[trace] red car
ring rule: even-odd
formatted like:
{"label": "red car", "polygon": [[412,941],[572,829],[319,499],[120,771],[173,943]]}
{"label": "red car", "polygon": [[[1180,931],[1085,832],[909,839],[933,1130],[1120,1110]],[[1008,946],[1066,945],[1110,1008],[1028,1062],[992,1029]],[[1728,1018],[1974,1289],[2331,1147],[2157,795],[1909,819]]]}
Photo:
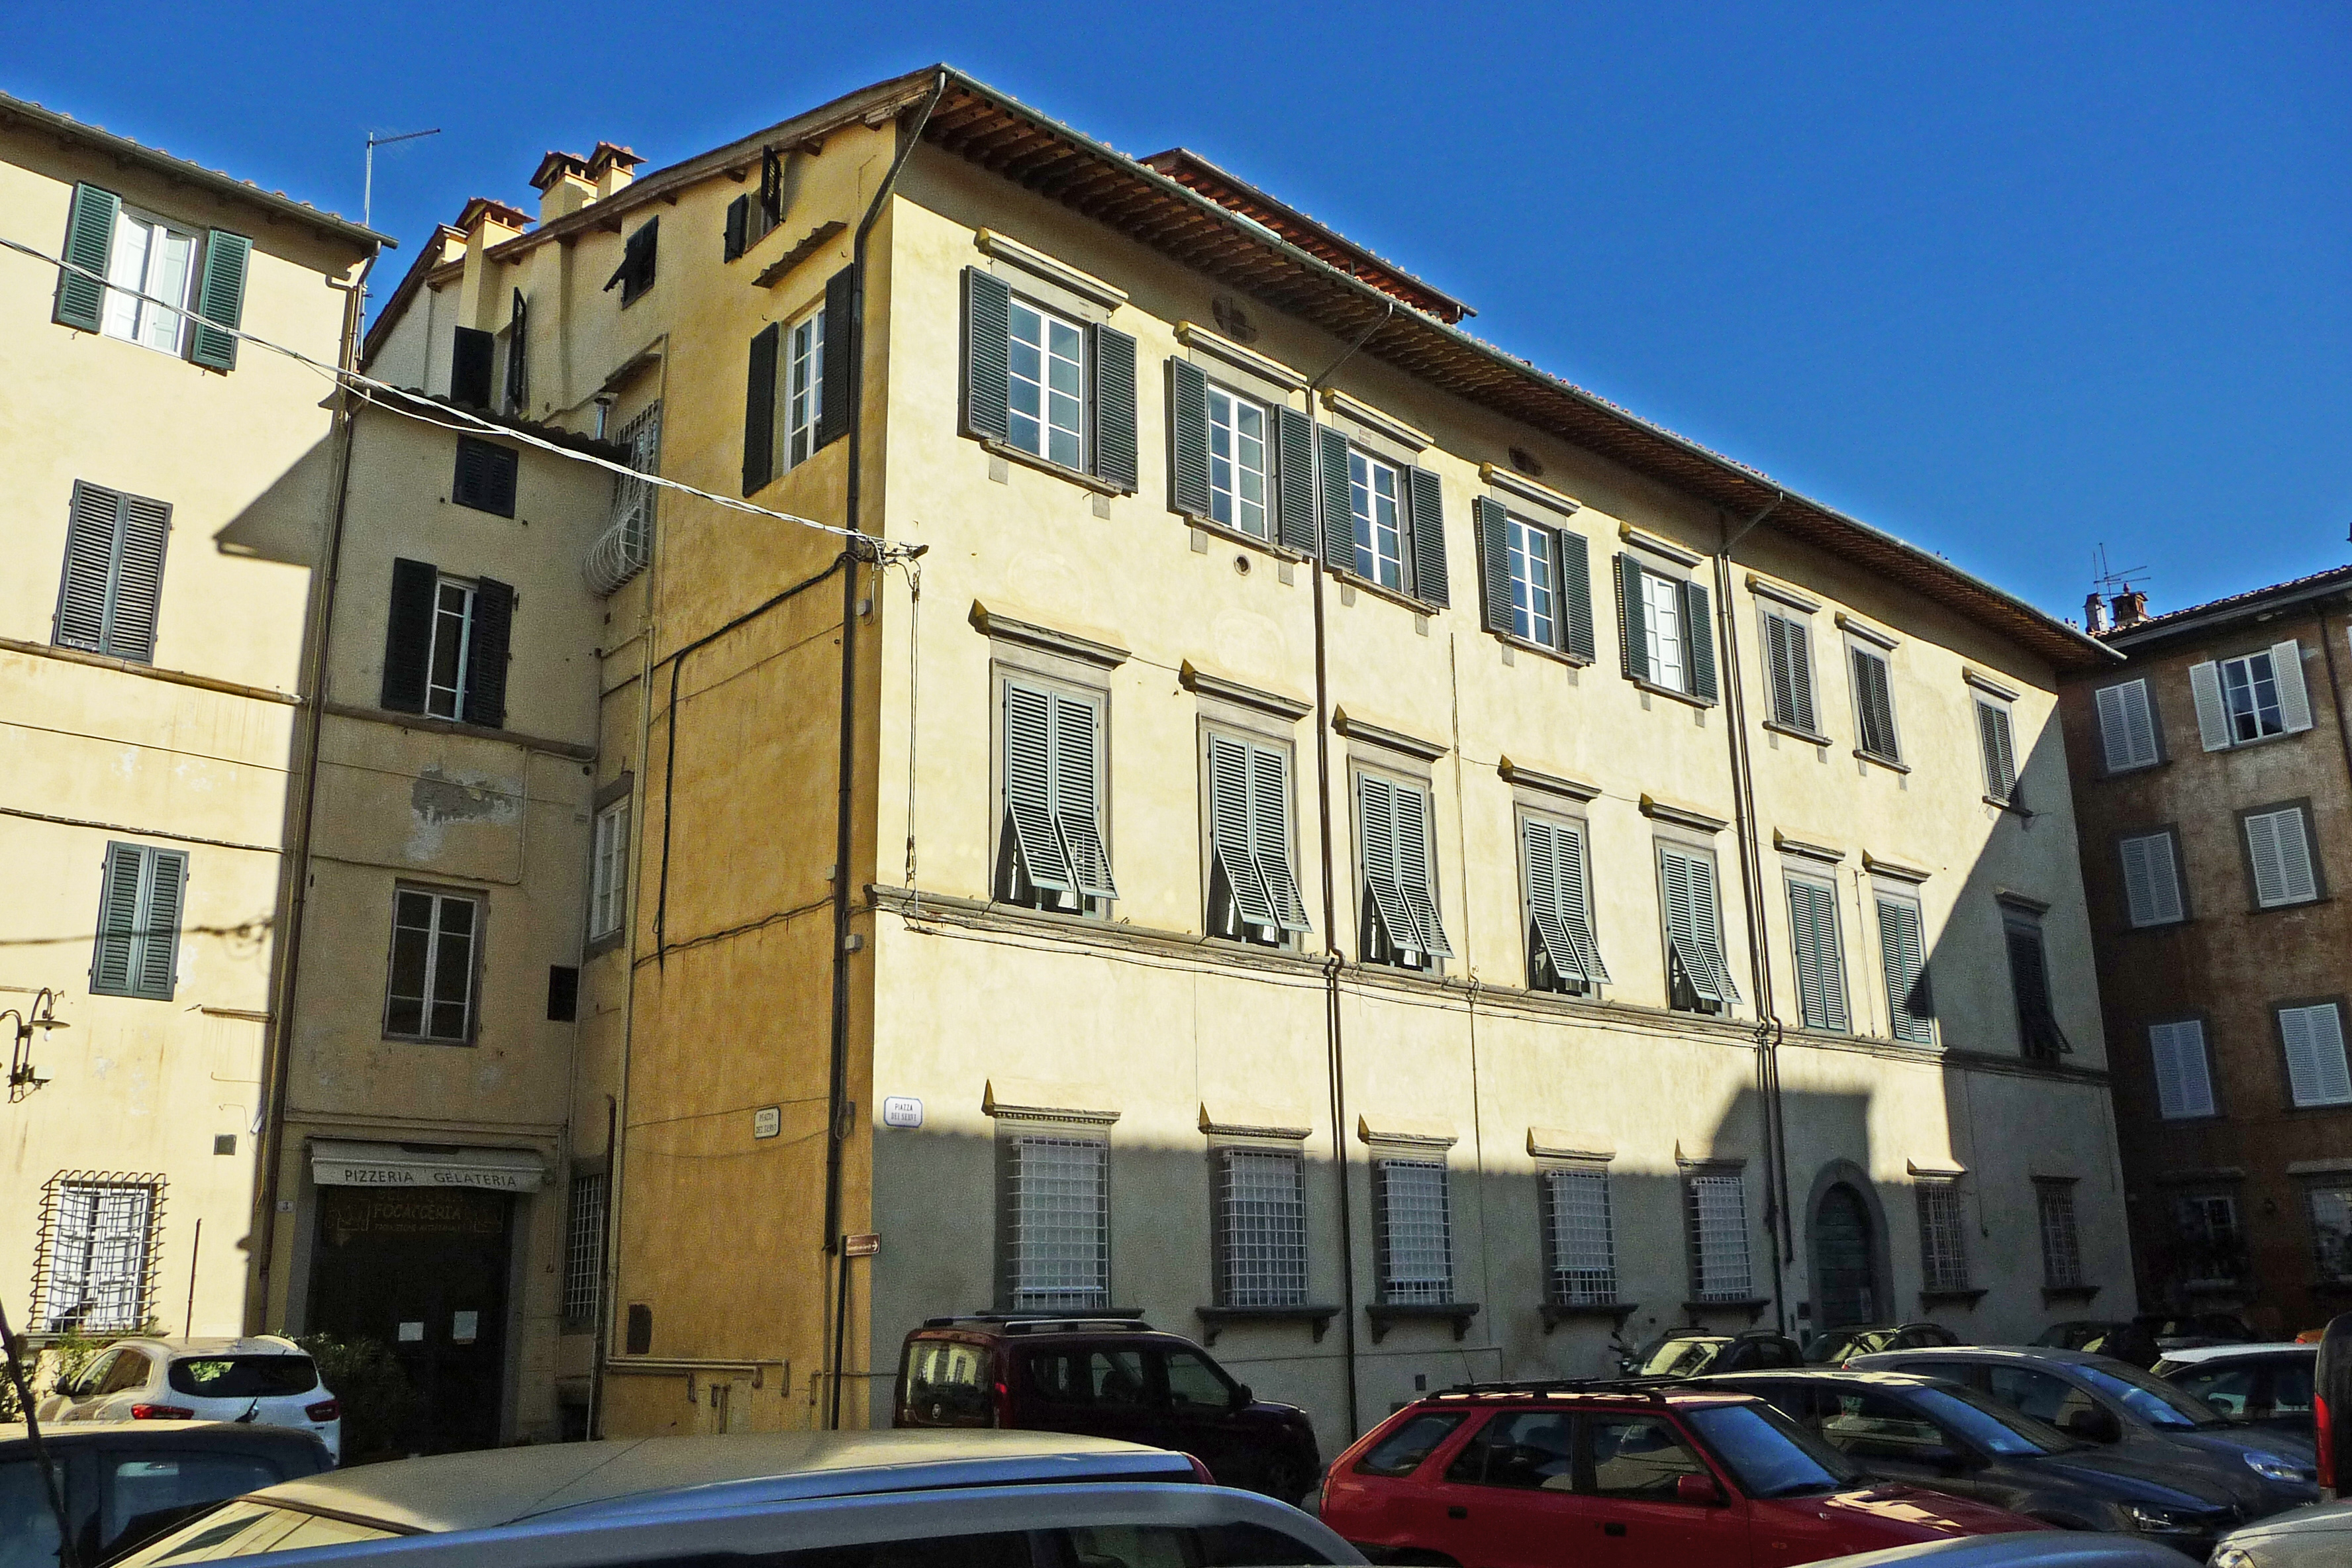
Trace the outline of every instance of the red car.
{"label": "red car", "polygon": [[1454,1564],[1466,1568],[1580,1568],[1580,1564],[1700,1568],[1769,1568],[1953,1537],[2047,1528],[2036,1521],[1982,1504],[1907,1486],[1872,1484],[1842,1455],[1757,1399],[1653,1384],[1476,1384],[1425,1398],[1398,1412],[1340,1456],[1325,1476],[1321,1519],[1375,1562]]}

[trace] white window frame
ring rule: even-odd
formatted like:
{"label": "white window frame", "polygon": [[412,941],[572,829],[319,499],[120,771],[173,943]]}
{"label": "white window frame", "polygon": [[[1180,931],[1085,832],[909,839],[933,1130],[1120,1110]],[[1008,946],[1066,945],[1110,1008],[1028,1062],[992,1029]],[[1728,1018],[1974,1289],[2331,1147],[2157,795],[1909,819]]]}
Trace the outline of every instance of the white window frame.
{"label": "white window frame", "polygon": [[1918,1180],[1916,1189],[1920,1232],[1923,1289],[1929,1292],[1963,1292],[1971,1289],[1965,1198],[1959,1180],[1947,1177]]}
{"label": "white window frame", "polygon": [[2352,1070],[2347,1069],[2342,1005],[2335,999],[2276,1006],[2274,1015],[2286,1068],[2291,1104],[2298,1108],[2352,1105]]}
{"label": "white window frame", "polygon": [[[1643,621],[1650,683],[1662,689],[1690,694],[1690,671],[1689,628],[1685,626],[1682,581],[1644,568],[1641,572]],[[1663,625],[1662,616],[1672,625]]]}
{"label": "white window frame", "polygon": [[1450,1166],[1443,1151],[1378,1151],[1371,1161],[1374,1185],[1379,1297],[1383,1305],[1444,1305],[1455,1300],[1455,1286],[1451,1228]]}
{"label": "white window frame", "polygon": [[[1088,325],[1017,294],[1012,295],[1008,313],[1007,375],[1008,445],[1068,469],[1087,472],[1092,384],[1091,333]],[[1055,364],[1075,365],[1076,394],[1055,392],[1052,384]],[[1056,352],[1054,329],[1059,327],[1075,335],[1075,355]],[[1034,389],[1035,412],[1024,412],[1020,405],[1024,387]],[[1037,365],[1034,374],[1023,374],[1023,354],[1034,355]],[[1035,323],[1035,339],[1024,339],[1024,318]],[[1029,424],[1034,443],[1024,438],[1023,422]],[[1055,399],[1066,398],[1072,406],[1063,410]],[[1066,448],[1056,449],[1056,438],[1066,441]],[[1066,423],[1057,416],[1064,411],[1070,415]]]}
{"label": "white window frame", "polygon": [[1755,1300],[1753,1248],[1748,1236],[1743,1169],[1702,1167],[1685,1170],[1683,1177],[1693,1300],[1718,1304]]}
{"label": "white window frame", "polygon": [[[2226,721],[2231,746],[2241,746],[2289,732],[2284,704],[2273,648],[2264,648],[2216,661]],[[2272,698],[2266,707],[2259,695],[2264,680],[2269,684]],[[2242,728],[2252,728],[2253,734],[2242,733]],[[2261,661],[2262,672],[2256,673],[2256,660]]]}
{"label": "white window frame", "polygon": [[[477,602],[476,585],[470,581],[441,574],[436,584],[432,633],[426,658],[427,688],[425,715],[457,721],[466,721],[467,676]],[[438,679],[445,637],[454,638],[455,684],[443,684]]]}
{"label": "white window frame", "polygon": [[1111,1255],[1109,1213],[1110,1143],[1102,1126],[1039,1121],[1000,1124],[1001,1198],[998,1243],[1001,1305],[1009,1311],[1102,1311],[1110,1305]]}
{"label": "white window frame", "polygon": [[[1118,895],[1114,880],[1109,800],[1110,757],[1109,696],[1106,689],[1028,668],[1000,665],[993,670],[992,823],[992,887],[999,899],[1055,912],[1103,916]],[[1050,735],[1044,817],[1023,824],[1008,795],[1014,689],[1045,698]],[[1094,756],[1091,818],[1078,818],[1063,797],[1074,781],[1062,763],[1060,714],[1065,708],[1091,710]],[[1045,834],[1039,847],[1052,853],[1033,868],[1024,851],[1016,875],[1014,849],[1025,834]],[[1081,862],[1096,860],[1093,846],[1099,846],[1098,872],[1081,871]]]}
{"label": "white window frame", "polygon": [[1214,1186],[1213,1219],[1216,1304],[1225,1308],[1259,1309],[1304,1306],[1308,1300],[1308,1259],[1303,1151],[1295,1144],[1226,1143],[1211,1150]]}
{"label": "white window frame", "polygon": [[[479,1002],[479,983],[487,901],[479,893],[404,884],[396,884],[383,1020],[383,1038],[410,1042],[440,1045],[468,1045],[473,1042]],[[473,911],[467,935],[463,999],[463,1026],[457,1035],[433,1032],[435,1007],[448,1005],[436,999],[436,982],[441,976],[443,942],[446,909],[461,902]],[[393,990],[402,931],[423,930],[425,944],[421,995],[404,997]],[[395,1003],[414,1000],[419,1008],[416,1032],[395,1030],[392,1015]],[[430,900],[427,922],[422,927],[403,921],[402,901],[412,897]]]}
{"label": "white window frame", "polygon": [[1506,511],[1506,568],[1508,580],[1513,636],[1545,647],[1561,647],[1560,548],[1559,530]]}
{"label": "white window frame", "polygon": [[1548,1166],[1538,1171],[1548,1301],[1561,1307],[1598,1307],[1616,1304],[1620,1289],[1609,1167],[1605,1163],[1580,1162]]}
{"label": "white window frame", "polygon": [[827,325],[825,309],[821,302],[785,329],[785,468],[787,471],[807,459],[816,449],[817,430],[823,414],[824,372]]}
{"label": "white window frame", "polygon": [[[1359,939],[1362,960],[1435,974],[1454,953],[1442,922],[1433,790],[1428,779],[1359,764],[1351,770],[1357,889],[1360,907]],[[1391,853],[1389,860],[1375,864],[1367,829],[1368,783],[1390,795]],[[1417,797],[1422,863],[1418,888],[1402,834],[1395,833],[1394,801],[1407,795]]]}
{"label": "white window frame", "polygon": [[618,934],[625,925],[626,911],[626,882],[632,820],[632,801],[626,793],[596,812],[593,832],[590,936],[592,942]]}
{"label": "white window frame", "polygon": [[[1411,475],[1405,467],[1351,445],[1349,448],[1348,484],[1350,508],[1353,575],[1408,595],[1415,592],[1412,568],[1412,553],[1408,493]],[[1388,494],[1381,494],[1377,480],[1384,473],[1391,483]]]}
{"label": "white window frame", "polygon": [[37,1319],[44,1331],[136,1332],[147,1324],[163,1179],[154,1175],[86,1174],[60,1173],[47,1184],[40,1246],[41,1289]]}
{"label": "white window frame", "polygon": [[2217,1112],[2204,1021],[2199,1017],[2150,1024],[2147,1032],[2160,1119],[2169,1121],[2210,1118]]}
{"label": "white window frame", "polygon": [[2168,826],[2151,833],[2126,836],[2116,841],[2122,870],[2126,919],[2132,929],[2146,929],[2181,923],[2188,919],[2185,892],[2179,873],[2179,847],[2176,833]]}
{"label": "white window frame", "polygon": [[[185,357],[194,300],[201,275],[204,242],[200,234],[125,205],[119,211],[108,262],[108,283],[101,310],[100,331],[105,335],[177,357]],[[187,271],[175,290],[157,272],[160,258],[155,236],[186,242]],[[133,278],[127,242],[135,235],[142,244]],[[140,294],[168,301],[177,296],[177,306],[157,305]]]}
{"label": "white window frame", "polygon": [[[1276,415],[1266,403],[1209,380],[1206,384],[1205,416],[1211,521],[1270,542],[1276,537],[1274,462]],[[1255,437],[1246,431],[1247,416],[1255,415],[1258,428]],[[1256,463],[1248,461],[1248,446],[1255,441]],[[1257,497],[1252,500],[1247,492],[1254,479]]]}
{"label": "white window frame", "polygon": [[[1523,808],[1518,815],[1517,846],[1523,908],[1521,929],[1527,942],[1527,984],[1529,988],[1591,996],[1612,979],[1599,949],[1591,879],[1592,859],[1589,825],[1582,819],[1551,812]],[[1551,865],[1538,867],[1533,827],[1552,838]],[[1559,864],[1559,841],[1573,840],[1577,859],[1572,879]],[[1540,896],[1545,880],[1551,882],[1551,909]],[[1563,957],[1585,973],[1572,975],[1561,966]],[[1551,951],[1564,946],[1564,954]]]}
{"label": "white window frame", "polygon": [[[591,588],[600,595],[609,595],[648,564],[659,487],[634,476],[614,475],[609,522],[589,552],[584,569]],[[610,439],[629,449],[628,467],[636,474],[658,474],[662,405],[656,399],[630,417]]]}
{"label": "white window frame", "polygon": [[[2110,775],[2151,766],[2163,760],[2161,738],[2156,717],[2152,689],[2146,677],[2099,689],[2094,697],[2105,770]],[[2135,718],[2139,721],[2138,733],[2135,733]]]}

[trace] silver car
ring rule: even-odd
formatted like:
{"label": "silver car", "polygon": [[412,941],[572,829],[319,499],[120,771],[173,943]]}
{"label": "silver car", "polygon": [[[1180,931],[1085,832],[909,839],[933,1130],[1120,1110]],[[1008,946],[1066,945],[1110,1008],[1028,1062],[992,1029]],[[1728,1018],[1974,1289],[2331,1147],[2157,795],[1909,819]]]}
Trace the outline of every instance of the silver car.
{"label": "silver car", "polygon": [[2340,1499],[2277,1515],[2233,1532],[2222,1539],[2210,1560],[2210,1568],[2337,1568],[2352,1560],[2352,1499]]}
{"label": "silver car", "polygon": [[1210,1485],[1187,1456],[1115,1441],[1032,1432],[977,1430],[762,1434],[610,1441],[440,1456],[361,1468],[281,1484],[236,1500],[126,1558],[116,1568],[152,1568],[268,1554],[271,1568],[363,1561],[373,1568],[594,1568],[758,1552],[763,1568],[1234,1568],[1270,1563],[1361,1563],[1365,1559],[1318,1521],[1281,1502]]}

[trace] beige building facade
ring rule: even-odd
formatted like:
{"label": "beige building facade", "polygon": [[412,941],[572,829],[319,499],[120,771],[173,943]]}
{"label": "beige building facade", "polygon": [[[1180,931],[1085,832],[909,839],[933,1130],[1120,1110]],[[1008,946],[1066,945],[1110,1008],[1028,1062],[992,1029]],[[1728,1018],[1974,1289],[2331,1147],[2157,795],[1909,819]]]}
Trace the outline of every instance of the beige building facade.
{"label": "beige building facade", "polygon": [[16,570],[0,599],[0,845],[15,885],[0,931],[0,1026],[19,1046],[0,1128],[0,1268],[14,1324],[32,1331],[236,1333],[245,1326],[255,1196],[254,1141],[264,1126],[293,786],[307,720],[301,680],[323,542],[338,486],[338,430],[324,374],[218,330],[239,327],[334,367],[356,340],[359,283],[381,237],[340,218],[28,103],[0,97],[0,230],[16,248],[0,255],[1,367],[0,521]]}
{"label": "beige building facade", "polygon": [[634,459],[759,513],[670,490],[634,536],[609,531],[584,556],[605,607],[593,800],[628,803],[617,939],[585,956],[572,1121],[573,1176],[610,1181],[596,1349],[566,1364],[608,1433],[886,1422],[902,1335],[935,1314],[1133,1310],[1202,1338],[1261,1394],[1307,1405],[1331,1447],[1417,1391],[1467,1379],[1601,1371],[1615,1335],[1937,1318],[1971,1340],[2022,1338],[2130,1274],[2056,683],[2112,658],[2099,645],[1950,566],[1500,354],[1459,330],[1463,306],[1187,153],[1129,160],[950,70],[902,78],[640,179],[619,149],[548,157],[538,223],[476,204],[404,285],[368,345],[373,373],[438,397],[488,363],[478,339],[528,322],[530,374],[510,411],[578,432],[627,435]]}

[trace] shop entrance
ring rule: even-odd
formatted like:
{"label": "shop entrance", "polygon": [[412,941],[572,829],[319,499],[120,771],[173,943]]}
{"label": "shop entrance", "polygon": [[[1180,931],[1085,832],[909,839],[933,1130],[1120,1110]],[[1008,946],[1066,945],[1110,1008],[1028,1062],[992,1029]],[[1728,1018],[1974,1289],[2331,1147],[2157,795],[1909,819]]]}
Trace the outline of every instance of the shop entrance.
{"label": "shop entrance", "polygon": [[[308,1315],[310,1328],[344,1339],[377,1341],[392,1352],[416,1394],[399,1430],[384,1435],[395,1454],[490,1448],[499,1440],[504,1384],[504,1331],[514,1199],[507,1194],[460,1187],[381,1188],[333,1185],[319,1187],[319,1228]],[[346,1419],[346,1462],[382,1456],[352,1452],[352,1423]]]}

